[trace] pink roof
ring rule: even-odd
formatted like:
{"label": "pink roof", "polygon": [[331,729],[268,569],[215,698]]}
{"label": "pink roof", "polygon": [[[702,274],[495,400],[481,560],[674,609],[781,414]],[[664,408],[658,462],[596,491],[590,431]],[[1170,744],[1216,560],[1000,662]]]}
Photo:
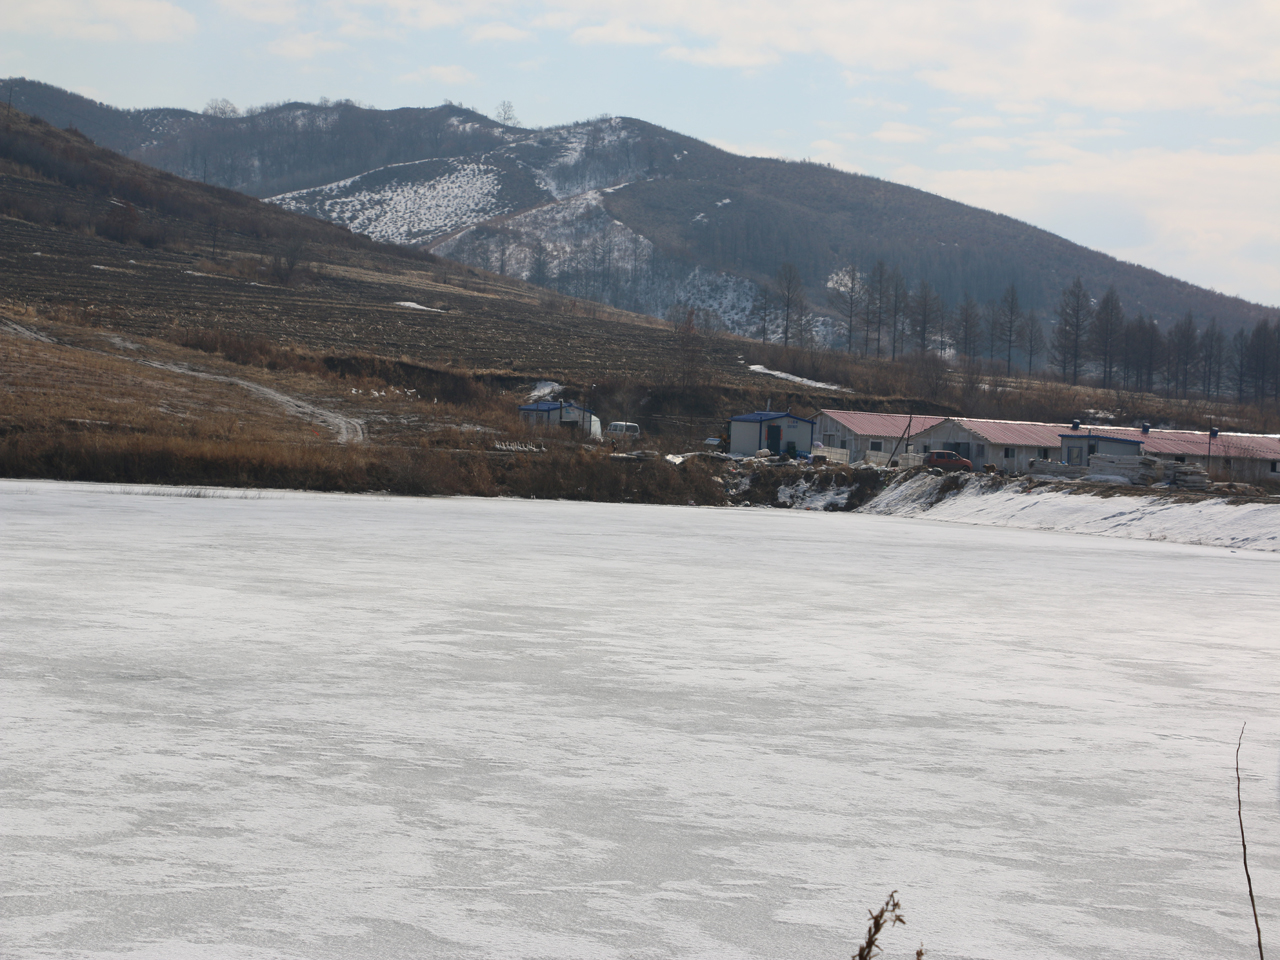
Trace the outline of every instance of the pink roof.
{"label": "pink roof", "polygon": [[1015,421],[960,419],[956,421],[976,435],[982,437],[989,443],[995,445],[1047,447],[1061,448],[1060,433],[1068,432],[1069,428],[1058,425]]}
{"label": "pink roof", "polygon": [[[1143,435],[1141,428],[1081,425],[1079,432],[1082,436],[1091,433],[1098,436],[1142,441],[1146,453],[1170,455],[1207,456],[1210,445],[1207,432],[1155,430]],[[959,419],[959,424],[995,445],[1050,447],[1060,447],[1062,435],[1074,433],[1069,425],[1047,424],[1013,421]],[[1280,438],[1267,436],[1223,433],[1212,441],[1213,456],[1265,459],[1280,459]]]}
{"label": "pink roof", "polygon": [[901,437],[910,422],[912,436],[943,421],[945,417],[878,413],[855,411],[825,410],[820,411],[858,435],[882,437]]}
{"label": "pink roof", "polygon": [[[1061,448],[1062,436],[1073,433],[1069,424],[1052,424],[1016,421],[956,418],[955,422],[992,445],[1046,448]],[[1140,428],[1081,425],[1080,434],[1143,441],[1145,452],[1157,455],[1180,455],[1204,457],[1209,453],[1210,444],[1207,432],[1164,430],[1154,429],[1144,435]],[[822,410],[821,412],[858,434],[880,437],[900,437],[908,426],[908,415],[852,411]],[[1280,460],[1280,437],[1260,435],[1222,433],[1212,441],[1213,456]],[[911,422],[911,436],[915,435],[949,419],[935,416],[915,416]]]}
{"label": "pink roof", "polygon": [[1152,430],[1144,436],[1139,428],[1104,428],[1092,427],[1095,432],[1142,441],[1146,452],[1154,454],[1169,454],[1198,456],[1202,457],[1208,454],[1211,446],[1213,456],[1262,459],[1280,459],[1280,438],[1255,435],[1222,433],[1211,442],[1207,432]]}

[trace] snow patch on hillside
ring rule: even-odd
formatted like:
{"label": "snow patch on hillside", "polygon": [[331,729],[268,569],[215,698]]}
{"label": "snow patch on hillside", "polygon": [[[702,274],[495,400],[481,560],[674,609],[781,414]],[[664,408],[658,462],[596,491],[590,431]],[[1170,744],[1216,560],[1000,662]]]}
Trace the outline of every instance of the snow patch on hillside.
{"label": "snow patch on hillside", "polygon": [[544,143],[549,137],[559,150],[550,162],[530,166],[540,185],[558,199],[564,199],[595,190],[620,184],[635,178],[643,167],[630,148],[640,138],[621,118],[613,117],[586,124],[579,124],[543,132],[535,139]]}
{"label": "snow patch on hillside", "polygon": [[[367,235],[376,240],[408,245],[424,243],[474,223],[511,211],[498,199],[501,183],[498,168],[478,162],[450,161],[448,173],[425,180],[421,174],[439,165],[439,161],[423,161],[386,167],[317,188],[284,194],[269,200],[287,209],[342,224],[355,232]],[[397,173],[388,179],[385,172],[396,169]]]}
{"label": "snow patch on hillside", "polygon": [[502,234],[496,235],[483,226],[467,229],[432,248],[441,255],[474,265],[496,269],[500,266],[506,275],[529,279],[534,269],[534,249],[540,240],[550,276],[565,274],[572,269],[607,269],[629,273],[635,264],[647,262],[653,252],[652,243],[610,216],[602,205],[600,192],[593,190],[578,196],[545,205],[504,220]]}
{"label": "snow patch on hillside", "polygon": [[775,371],[758,364],[748,366],[752,372],[768,375],[809,387],[844,392],[849,392],[844,388],[834,384],[816,381],[780,371]]}
{"label": "snow patch on hillside", "polygon": [[[980,475],[939,477],[923,473],[892,485],[859,512],[957,522],[1234,548],[1280,553],[1280,502],[1240,502],[1214,498],[1186,502],[1160,496],[1096,496],[1055,486],[1037,486],[1026,480],[1010,481]],[[945,491],[944,485],[953,486],[958,482],[958,489]]]}

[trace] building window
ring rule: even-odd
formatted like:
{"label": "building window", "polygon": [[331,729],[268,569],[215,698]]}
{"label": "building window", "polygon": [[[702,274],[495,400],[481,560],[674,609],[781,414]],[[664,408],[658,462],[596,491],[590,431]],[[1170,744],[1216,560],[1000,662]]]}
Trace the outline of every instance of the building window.
{"label": "building window", "polygon": [[1174,456],[1174,462],[1181,463],[1186,463],[1186,456]]}
{"label": "building window", "polygon": [[1088,446],[1088,452],[1090,456],[1097,453],[1097,443],[1090,443]]}
{"label": "building window", "polygon": [[1280,461],[1270,461],[1270,472],[1275,473],[1280,472]]}
{"label": "building window", "polygon": [[930,453],[930,444],[922,444],[922,454],[926,455]]}
{"label": "building window", "polygon": [[1015,455],[1014,448],[1010,447],[1005,447],[1003,453],[1004,459],[1013,459]]}
{"label": "building window", "polygon": [[1231,469],[1232,463],[1230,458],[1223,458],[1223,465],[1224,469]]}
{"label": "building window", "polygon": [[883,441],[879,440],[873,440],[869,442],[869,449],[874,452],[883,452]]}
{"label": "building window", "polygon": [[1081,447],[1077,446],[1070,446],[1067,450],[1068,457],[1067,461],[1069,465],[1076,466],[1083,466],[1083,451]]}
{"label": "building window", "polygon": [[1049,460],[1049,452],[1048,448],[1039,448],[1039,460]]}
{"label": "building window", "polygon": [[836,435],[833,433],[823,434],[823,445],[826,447],[835,447]]}

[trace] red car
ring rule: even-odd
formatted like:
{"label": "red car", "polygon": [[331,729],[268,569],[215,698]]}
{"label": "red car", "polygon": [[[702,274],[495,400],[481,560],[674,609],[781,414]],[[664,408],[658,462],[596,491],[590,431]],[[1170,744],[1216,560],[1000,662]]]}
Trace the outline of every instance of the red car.
{"label": "red car", "polygon": [[933,451],[926,455],[924,462],[924,467],[936,467],[945,471],[967,471],[972,472],[973,466],[971,461],[961,457],[953,451]]}

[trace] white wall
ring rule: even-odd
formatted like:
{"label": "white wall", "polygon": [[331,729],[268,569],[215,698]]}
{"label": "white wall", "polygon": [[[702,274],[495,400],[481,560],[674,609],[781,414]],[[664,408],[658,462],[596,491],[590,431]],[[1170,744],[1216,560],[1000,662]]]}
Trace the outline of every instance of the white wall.
{"label": "white wall", "polygon": [[813,432],[811,423],[796,417],[786,416],[759,423],[750,421],[730,421],[730,453],[748,456],[753,455],[760,449],[764,449],[767,443],[767,430],[770,425],[782,427],[780,451],[785,452],[789,443],[795,443],[797,453],[810,453],[812,439],[822,439]]}
{"label": "white wall", "polygon": [[[868,451],[872,442],[878,441],[881,445],[881,452],[887,455],[893,451],[895,444],[899,443],[900,435],[886,436],[858,434],[845,425],[835,420],[824,412],[818,416],[813,439],[826,445],[850,451],[850,461],[856,461]],[[906,452],[906,441],[902,441],[897,449],[899,454]],[[833,442],[828,443],[827,436],[834,437]]]}

